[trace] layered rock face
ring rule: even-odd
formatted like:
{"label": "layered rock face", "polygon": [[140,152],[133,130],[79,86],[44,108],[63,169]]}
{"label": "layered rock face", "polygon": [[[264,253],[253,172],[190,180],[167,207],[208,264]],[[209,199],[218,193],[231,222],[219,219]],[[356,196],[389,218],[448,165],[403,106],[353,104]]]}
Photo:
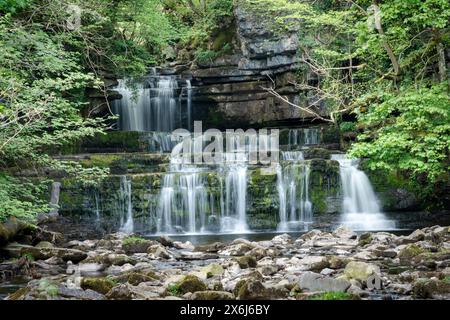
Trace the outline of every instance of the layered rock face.
{"label": "layered rock face", "polygon": [[[185,72],[185,76],[192,76],[192,83],[196,88],[193,100],[195,107],[195,114],[211,127],[236,127],[255,126],[265,124],[274,124],[287,121],[310,120],[311,115],[273,96],[264,89],[272,87],[291,103],[303,106],[311,104],[313,97],[309,97],[308,92],[299,92],[293,84],[299,67],[299,51],[298,24],[282,30],[267,19],[267,11],[253,7],[246,1],[236,1],[234,12],[234,25],[226,33],[234,32],[234,49],[232,54],[226,55],[206,63],[198,63],[196,68]],[[325,110],[317,110],[323,114]]]}

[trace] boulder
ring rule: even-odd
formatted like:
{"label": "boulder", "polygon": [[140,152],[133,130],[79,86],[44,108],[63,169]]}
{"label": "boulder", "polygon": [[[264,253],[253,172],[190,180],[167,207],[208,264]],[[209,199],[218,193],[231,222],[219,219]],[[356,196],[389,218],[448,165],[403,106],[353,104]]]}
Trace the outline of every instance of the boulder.
{"label": "boulder", "polygon": [[127,284],[119,284],[111,289],[106,295],[107,299],[120,300],[130,300],[134,297],[133,293],[131,289],[131,285]]}
{"label": "boulder", "polygon": [[160,235],[159,241],[162,245],[168,247],[172,247],[174,245],[174,241],[169,237],[166,235],[162,235],[161,237]]}
{"label": "boulder", "polygon": [[269,299],[271,296],[270,292],[261,282],[261,281],[253,279],[250,279],[245,281],[239,285],[238,295],[238,299],[241,300],[254,300]]}
{"label": "boulder", "polygon": [[350,229],[346,227],[342,226],[341,226],[338,228],[332,233],[335,237],[343,239],[356,239],[357,237],[356,233],[355,233]]}
{"label": "boulder", "polygon": [[371,275],[376,274],[380,275],[380,268],[376,265],[364,262],[352,261],[346,265],[346,266],[344,270],[344,278],[349,280],[352,279],[358,280],[362,282],[366,282]]}
{"label": "boulder", "polygon": [[350,282],[344,279],[336,279],[319,274],[311,272],[306,272],[300,276],[298,283],[299,287],[302,289],[310,291],[336,291],[345,292],[351,286]]}
{"label": "boulder", "polygon": [[425,252],[425,250],[418,246],[414,244],[410,244],[405,247],[399,251],[398,256],[401,265],[408,265],[412,264],[412,262],[413,258]]}
{"label": "boulder", "polygon": [[156,241],[135,237],[124,238],[122,245],[122,249],[128,254],[141,253],[146,253],[148,248],[151,246],[156,244]]}
{"label": "boulder", "polygon": [[171,257],[171,256],[167,250],[166,249],[166,248],[159,244],[155,244],[157,245],[153,245],[148,248],[147,253],[151,254],[152,255],[156,258],[166,259],[170,259]]}
{"label": "boulder", "polygon": [[319,272],[323,269],[329,267],[329,264],[328,259],[324,256],[306,256],[298,261],[297,264],[300,264],[302,270],[315,271]]}
{"label": "boulder", "polygon": [[202,268],[201,271],[203,273],[206,275],[206,278],[210,278],[210,277],[222,275],[224,272],[224,270],[222,266],[216,263],[212,263]]}
{"label": "boulder", "polygon": [[81,279],[81,288],[87,290],[85,289],[90,289],[100,293],[102,294],[106,294],[116,285],[114,281],[112,279],[103,277],[87,277]]}
{"label": "boulder", "polygon": [[193,275],[186,275],[180,280],[176,283],[178,290],[181,294],[184,294],[189,292],[193,293],[199,291],[205,291],[207,288],[205,284],[197,277]]}
{"label": "boulder", "polygon": [[370,233],[364,233],[360,235],[358,244],[360,245],[358,246],[364,246],[371,243],[373,239],[372,234]]}
{"label": "boulder", "polygon": [[253,268],[257,266],[257,263],[255,258],[251,256],[245,255],[247,256],[242,256],[238,258],[236,260],[239,265],[240,268],[244,269],[249,268]]}

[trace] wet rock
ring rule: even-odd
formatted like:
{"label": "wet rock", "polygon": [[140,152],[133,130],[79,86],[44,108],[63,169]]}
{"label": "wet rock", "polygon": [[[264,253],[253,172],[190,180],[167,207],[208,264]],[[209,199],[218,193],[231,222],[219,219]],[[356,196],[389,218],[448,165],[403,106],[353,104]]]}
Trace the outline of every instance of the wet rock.
{"label": "wet rock", "polygon": [[233,294],[225,291],[197,291],[190,296],[190,299],[195,300],[234,300],[235,298]]}
{"label": "wet rock", "polygon": [[342,279],[336,279],[311,272],[306,272],[300,276],[298,284],[300,288],[310,291],[336,291],[345,292],[352,285],[349,281]]}
{"label": "wet rock", "polygon": [[114,281],[108,278],[100,277],[96,278],[88,277],[86,278],[82,278],[81,283],[81,288],[87,290],[85,289],[90,289],[100,293],[103,294],[107,294],[115,285]]}
{"label": "wet rock", "polygon": [[374,273],[379,275],[380,273],[380,268],[377,266],[373,264],[362,262],[354,261],[350,261],[346,266],[344,270],[344,278],[349,279],[353,279],[358,280],[364,282],[366,282],[369,277],[374,274]]}
{"label": "wet rock", "polygon": [[238,258],[237,257],[237,262],[240,268],[244,269],[249,268],[253,268],[257,266],[257,263],[255,258],[251,256],[242,256]]}

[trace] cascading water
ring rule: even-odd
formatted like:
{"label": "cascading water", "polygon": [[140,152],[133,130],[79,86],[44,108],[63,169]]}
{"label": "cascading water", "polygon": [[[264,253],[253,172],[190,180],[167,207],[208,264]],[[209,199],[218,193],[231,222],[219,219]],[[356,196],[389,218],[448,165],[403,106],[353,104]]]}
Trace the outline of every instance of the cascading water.
{"label": "cascading water", "polygon": [[300,226],[306,227],[307,224],[312,222],[312,204],[309,198],[309,183],[310,169],[309,164],[297,159],[296,161],[291,161],[287,164],[279,164],[277,167],[277,183],[279,198],[279,214],[280,222],[278,226],[278,231],[287,231],[292,229],[296,229]]}
{"label": "cascading water", "polygon": [[188,171],[167,174],[164,178],[163,186],[161,191],[159,208],[158,209],[158,218],[157,233],[164,233],[183,232],[192,233],[200,233],[205,231],[206,219],[206,214],[208,207],[208,197],[205,186],[205,176],[199,171],[190,170]]}
{"label": "cascading water", "polygon": [[343,155],[332,155],[332,160],[338,161],[340,165],[340,173],[343,192],[343,212],[342,223],[347,226],[355,230],[386,230],[395,228],[395,221],[386,219],[385,215],[381,212],[378,200],[367,176],[364,172],[358,169],[359,160],[355,159],[348,159]]}
{"label": "cascading water", "polygon": [[243,164],[234,164],[224,169],[227,171],[225,181],[225,210],[221,215],[221,232],[243,233],[248,232],[248,228],[246,218],[246,205],[247,183],[247,166]]}
{"label": "cascading water", "polygon": [[[162,75],[153,74],[140,81],[118,79],[119,85],[114,89],[122,95],[122,99],[113,101],[112,105],[114,113],[119,116],[118,125],[118,130],[148,132],[155,131],[160,133],[164,132],[168,133],[179,127],[190,128],[192,119],[192,108],[191,104],[192,88],[189,80],[181,83],[179,88],[179,80],[176,76]],[[181,96],[182,88],[186,88],[186,110],[183,110]]]}
{"label": "cascading water", "polygon": [[125,176],[121,176],[120,180],[119,199],[119,209],[121,214],[120,225],[120,231],[126,233],[132,233],[134,230],[134,224],[132,208],[132,194],[131,181]]}
{"label": "cascading water", "polygon": [[298,128],[296,129],[290,129],[288,132],[288,146],[290,150],[299,147],[304,146],[315,145],[320,143],[320,132],[318,128]]}
{"label": "cascading water", "polygon": [[190,130],[192,129],[192,87],[191,82],[190,80],[186,80],[187,96],[187,129]]}

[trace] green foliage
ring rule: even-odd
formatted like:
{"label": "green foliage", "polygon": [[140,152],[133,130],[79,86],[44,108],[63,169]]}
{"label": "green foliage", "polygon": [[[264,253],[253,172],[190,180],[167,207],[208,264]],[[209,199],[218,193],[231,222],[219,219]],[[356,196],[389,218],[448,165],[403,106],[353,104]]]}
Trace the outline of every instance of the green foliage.
{"label": "green foliage", "polygon": [[355,131],[356,128],[356,124],[353,122],[341,122],[339,127],[340,127],[341,132],[350,132]]}
{"label": "green foliage", "polygon": [[177,296],[181,294],[180,286],[176,283],[171,283],[173,284],[169,284],[167,290],[169,294],[173,296]]}
{"label": "green foliage", "polygon": [[[340,124],[341,131],[353,131],[357,128],[363,131],[349,152],[355,157],[368,158],[366,168],[402,174],[410,180],[413,187],[423,199],[436,203],[449,183],[449,115],[448,74],[442,66],[446,65],[444,48],[448,48],[450,40],[449,24],[450,14],[450,2],[443,0],[409,0],[375,1],[370,0],[303,2],[284,0],[242,0],[250,5],[264,7],[273,12],[279,25],[298,30],[302,55],[303,67],[298,84],[299,88],[314,92],[325,104],[332,121],[338,122],[342,113],[355,113],[358,120],[356,124],[345,122]],[[304,81],[309,72],[315,73],[320,85],[315,87]],[[375,24],[374,3],[378,3],[381,29]]]}
{"label": "green foliage", "polygon": [[52,297],[56,297],[59,293],[59,289],[57,283],[55,283],[51,281],[48,279],[42,279],[39,281],[39,285],[38,290],[41,295],[43,295],[43,298],[46,298],[46,296]]}
{"label": "green foliage", "polygon": [[325,292],[320,294],[314,295],[313,296],[308,299],[310,300],[350,300],[353,298],[352,294],[344,292],[336,291],[332,291],[328,292]]}
{"label": "green foliage", "polygon": [[31,0],[0,0],[0,13],[11,13],[13,14],[19,12],[28,7],[31,2]]}
{"label": "green foliage", "polygon": [[163,0],[164,5],[171,18],[173,24],[178,31],[179,39],[179,46],[184,47],[190,50],[196,50],[196,58],[203,62],[207,61],[228,52],[230,36],[226,36],[224,41],[218,41],[221,43],[213,43],[222,32],[222,38],[224,29],[229,28],[232,23],[233,17],[233,0],[184,0],[180,1],[170,0]]}
{"label": "green foliage", "polygon": [[23,181],[7,176],[0,174],[0,223],[11,217],[16,217],[23,220],[34,222],[35,215],[40,212],[47,212],[49,209],[48,202],[45,197],[48,192],[48,185],[44,180],[38,183],[29,181]]}
{"label": "green foliage", "polygon": [[141,237],[137,236],[128,236],[130,237],[126,237],[123,241],[123,245],[127,246],[128,245],[132,245],[146,242],[149,241]]}

